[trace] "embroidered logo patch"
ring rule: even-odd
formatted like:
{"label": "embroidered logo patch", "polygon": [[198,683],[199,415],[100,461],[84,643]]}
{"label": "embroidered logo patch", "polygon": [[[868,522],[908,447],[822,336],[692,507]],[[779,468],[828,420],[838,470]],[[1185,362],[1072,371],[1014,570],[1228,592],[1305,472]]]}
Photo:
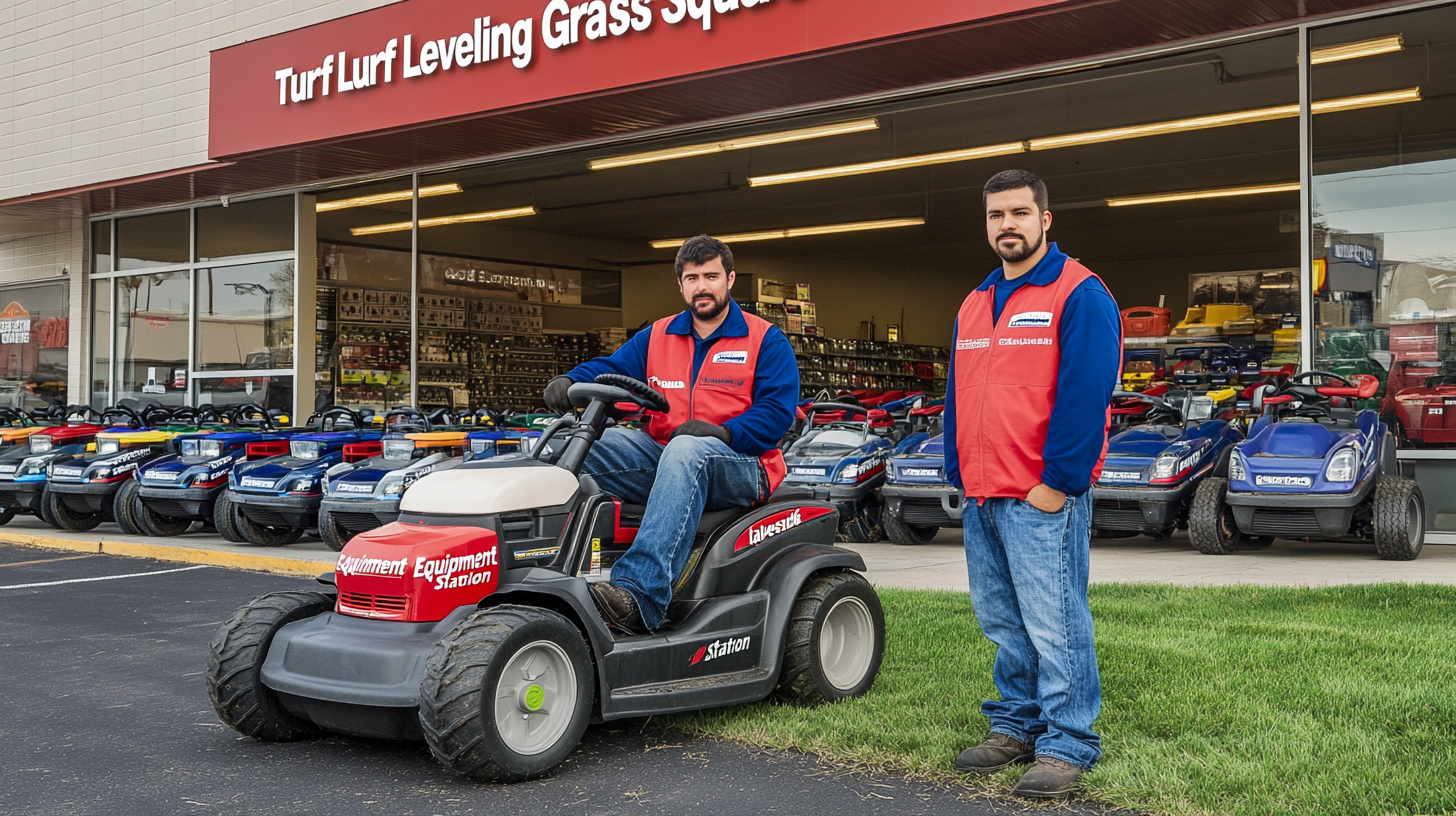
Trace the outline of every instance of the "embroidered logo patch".
{"label": "embroidered logo patch", "polygon": [[712,363],[746,364],[748,356],[746,351],[721,351],[715,353],[712,358]]}
{"label": "embroidered logo patch", "polygon": [[958,341],[956,346],[957,350],[972,350],[989,348],[990,343],[989,338],[979,338],[977,339],[963,339]]}
{"label": "embroidered logo patch", "polygon": [[1008,325],[1012,328],[1046,328],[1051,326],[1052,312],[1040,311],[1019,313],[1012,316]]}

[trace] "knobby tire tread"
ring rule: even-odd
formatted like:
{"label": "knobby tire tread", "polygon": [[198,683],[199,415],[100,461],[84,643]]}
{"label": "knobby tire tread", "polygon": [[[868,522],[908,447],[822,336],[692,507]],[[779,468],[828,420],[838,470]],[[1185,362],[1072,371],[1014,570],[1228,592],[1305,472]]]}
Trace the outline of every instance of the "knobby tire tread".
{"label": "knobby tire tread", "polygon": [[261,666],[274,635],[286,623],[324,613],[333,607],[333,598],[322,593],[303,590],[290,590],[261,596],[240,609],[218,630],[210,644],[206,676],[208,694],[219,717],[224,723],[245,735],[271,742],[293,741],[317,734],[320,728],[284,711],[273,693],[261,683]]}

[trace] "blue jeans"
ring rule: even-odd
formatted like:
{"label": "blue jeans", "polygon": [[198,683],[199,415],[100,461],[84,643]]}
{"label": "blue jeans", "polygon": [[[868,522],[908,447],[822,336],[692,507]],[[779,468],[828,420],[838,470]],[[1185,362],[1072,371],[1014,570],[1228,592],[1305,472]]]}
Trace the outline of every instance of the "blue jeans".
{"label": "blue jeans", "polygon": [[673,583],[686,564],[703,511],[753,505],[761,496],[760,468],[758,458],[740,454],[716,438],[677,436],[664,447],[640,430],[610,428],[592,448],[581,471],[593,477],[605,492],[630,503],[647,505],[638,534],[626,554],[613,565],[611,583],[632,593],[648,629],[660,627],[673,592]]}
{"label": "blue jeans", "polygon": [[1093,767],[1102,754],[1100,737],[1091,729],[1102,702],[1088,594],[1091,494],[1067,500],[1060,512],[1046,513],[1019,499],[991,497],[978,506],[968,501],[964,518],[964,537],[972,602],[984,635],[997,646],[993,675],[1001,700],[984,702],[982,712],[990,719],[990,730],[1035,745],[1035,751],[1085,768]]}

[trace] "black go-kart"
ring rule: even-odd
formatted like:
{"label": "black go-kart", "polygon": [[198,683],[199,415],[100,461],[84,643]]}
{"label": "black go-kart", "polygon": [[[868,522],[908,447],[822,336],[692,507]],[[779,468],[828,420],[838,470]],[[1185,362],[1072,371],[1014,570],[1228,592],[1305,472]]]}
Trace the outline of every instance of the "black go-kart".
{"label": "black go-kart", "polygon": [[663,394],[638,381],[614,374],[570,386],[571,401],[584,413],[557,418],[530,453],[502,454],[424,476],[402,499],[400,520],[355,536],[345,545],[334,573],[320,578],[327,590],[270,593],[247,604],[217,631],[210,648],[205,680],[219,719],[243,734],[269,741],[295,740],[327,731],[377,738],[422,739],[445,768],[478,781],[519,781],[548,773],[568,757],[589,723],[746,703],[774,696],[807,705],[865,695],[877,676],[883,653],[884,615],[859,554],[833,545],[839,515],[834,507],[791,487],[754,506],[704,513],[686,566],[677,579],[665,624],[653,634],[631,635],[605,625],[588,592],[589,583],[609,579],[612,565],[634,538],[641,510],[605,494],[580,469],[591,447],[611,421],[645,410],[666,411]]}

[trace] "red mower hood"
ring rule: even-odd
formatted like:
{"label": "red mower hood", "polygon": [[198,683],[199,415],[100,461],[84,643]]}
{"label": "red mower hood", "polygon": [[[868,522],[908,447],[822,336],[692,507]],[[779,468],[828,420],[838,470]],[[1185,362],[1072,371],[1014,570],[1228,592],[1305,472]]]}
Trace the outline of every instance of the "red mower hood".
{"label": "red mower hood", "polygon": [[413,622],[440,621],[462,605],[474,604],[495,591],[499,580],[499,551],[495,532],[478,527],[426,525],[395,522],[353,537],[341,552],[334,576],[339,593],[336,611],[341,615]]}

